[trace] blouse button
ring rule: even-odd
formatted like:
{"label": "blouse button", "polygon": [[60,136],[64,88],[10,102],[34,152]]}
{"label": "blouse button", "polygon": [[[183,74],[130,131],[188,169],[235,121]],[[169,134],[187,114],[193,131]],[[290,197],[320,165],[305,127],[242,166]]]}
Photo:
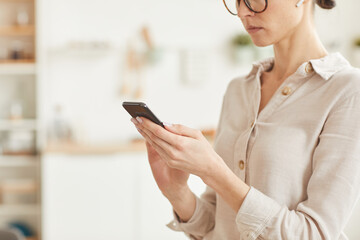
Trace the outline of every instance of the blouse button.
{"label": "blouse button", "polygon": [[290,93],[291,95],[292,89],[289,87],[287,86],[282,89],[282,94],[285,96],[289,95]]}
{"label": "blouse button", "polygon": [[311,63],[310,62],[306,64],[305,69],[306,73],[308,73],[308,74],[313,72],[314,70]]}
{"label": "blouse button", "polygon": [[242,171],[244,169],[245,165],[244,161],[242,160],[240,161],[239,162],[239,167]]}

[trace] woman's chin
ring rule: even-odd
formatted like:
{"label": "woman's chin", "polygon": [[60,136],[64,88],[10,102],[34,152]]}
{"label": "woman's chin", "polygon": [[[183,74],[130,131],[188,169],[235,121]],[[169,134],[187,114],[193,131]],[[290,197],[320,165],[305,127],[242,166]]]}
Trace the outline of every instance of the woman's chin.
{"label": "woman's chin", "polygon": [[273,40],[272,42],[268,37],[263,36],[265,35],[260,36],[252,35],[250,34],[251,39],[255,46],[260,47],[265,47],[273,44]]}
{"label": "woman's chin", "polygon": [[260,39],[252,38],[252,40],[255,46],[260,47],[264,47],[272,45],[272,42],[264,40],[265,39]]}

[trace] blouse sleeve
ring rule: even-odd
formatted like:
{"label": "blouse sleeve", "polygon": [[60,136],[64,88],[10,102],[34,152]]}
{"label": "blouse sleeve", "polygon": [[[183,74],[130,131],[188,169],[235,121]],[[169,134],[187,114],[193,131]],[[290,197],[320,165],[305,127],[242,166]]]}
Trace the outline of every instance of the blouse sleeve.
{"label": "blouse sleeve", "polygon": [[344,228],[359,197],[360,187],[360,93],[357,92],[336,104],[329,114],[319,138],[319,142],[313,154],[312,165],[313,172],[308,183],[307,191],[308,195],[306,200],[298,204],[295,210],[290,210],[286,206],[282,206],[253,187],[252,186],[236,216],[236,223],[243,239],[255,239],[260,237],[267,239],[339,239],[341,232]]}
{"label": "blouse sleeve", "polygon": [[216,196],[215,192],[211,188],[207,187],[206,191],[202,194],[201,198],[196,197],[196,206],[195,211],[193,215],[188,222],[181,222],[179,218],[174,211],[174,220],[167,225],[171,229],[177,231],[183,231],[190,239],[195,240],[203,239],[204,236],[214,228],[215,224],[215,214],[216,200]]}

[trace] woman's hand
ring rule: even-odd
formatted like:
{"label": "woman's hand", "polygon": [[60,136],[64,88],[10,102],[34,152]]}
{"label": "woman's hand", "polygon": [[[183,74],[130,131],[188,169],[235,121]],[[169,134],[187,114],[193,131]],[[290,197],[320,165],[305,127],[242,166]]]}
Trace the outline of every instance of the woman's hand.
{"label": "woman's hand", "polygon": [[[172,169],[176,169],[199,176],[205,181],[215,173],[220,168],[224,167],[225,163],[223,161],[213,149],[211,145],[202,134],[201,131],[189,128],[179,124],[171,125],[166,124],[165,129],[147,119],[139,116],[136,121],[134,118],[133,121],[139,131],[145,139],[148,145],[146,146],[151,146],[166,165]],[[158,184],[163,182],[162,180]]]}
{"label": "woman's hand", "polygon": [[181,196],[183,191],[186,191],[188,187],[187,182],[189,177],[189,173],[176,169],[169,167],[165,161],[164,161],[162,156],[153,148],[149,142],[146,142],[147,153],[152,172],[155,180],[158,186],[161,191],[167,198],[172,199],[177,198]]}
{"label": "woman's hand", "polygon": [[[145,118],[138,117],[137,120],[131,119],[141,134],[146,139],[149,157],[155,178],[158,183],[159,187],[170,192],[169,189],[174,186],[180,186],[187,181],[188,173],[199,176],[205,183],[213,189],[237,212],[250,188],[249,186],[236,176],[215,151],[200,131],[186,127],[182,125],[171,125],[165,124],[165,129]],[[179,192],[178,197],[180,196],[179,200],[172,200],[168,197],[175,210],[182,219],[189,219],[195,210],[195,198],[189,189],[186,184],[185,190]],[[179,172],[171,171],[172,170],[179,170]],[[163,167],[164,172],[160,172]],[[190,205],[192,210],[188,209]]]}
{"label": "woman's hand", "polygon": [[[196,200],[195,196],[188,187],[187,182],[189,177],[189,173],[169,166],[166,161],[166,157],[162,151],[157,151],[149,141],[146,141],[147,152],[149,161],[152,171],[155,180],[159,188],[162,192],[168,199],[171,203],[175,211],[178,215],[182,221],[186,222],[191,218],[195,210],[196,204]],[[141,128],[136,120],[132,118],[132,122],[136,125],[138,130],[146,139],[148,138],[147,134],[140,129]]]}

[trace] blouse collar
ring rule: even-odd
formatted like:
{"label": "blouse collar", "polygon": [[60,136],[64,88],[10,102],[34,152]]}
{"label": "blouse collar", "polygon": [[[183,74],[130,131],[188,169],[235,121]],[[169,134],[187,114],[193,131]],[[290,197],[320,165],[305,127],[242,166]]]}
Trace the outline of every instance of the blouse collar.
{"label": "blouse collar", "polygon": [[[308,69],[309,67],[316,72],[319,76],[325,80],[329,79],[336,73],[346,67],[350,66],[350,64],[340,53],[336,52],[337,53],[332,53],[322,58],[318,59],[314,59],[304,63],[299,67],[295,73],[296,74],[304,77],[308,75],[309,73]],[[274,63],[274,58],[272,57],[253,63],[252,69],[246,78],[250,78],[264,71],[266,71],[272,68]]]}

